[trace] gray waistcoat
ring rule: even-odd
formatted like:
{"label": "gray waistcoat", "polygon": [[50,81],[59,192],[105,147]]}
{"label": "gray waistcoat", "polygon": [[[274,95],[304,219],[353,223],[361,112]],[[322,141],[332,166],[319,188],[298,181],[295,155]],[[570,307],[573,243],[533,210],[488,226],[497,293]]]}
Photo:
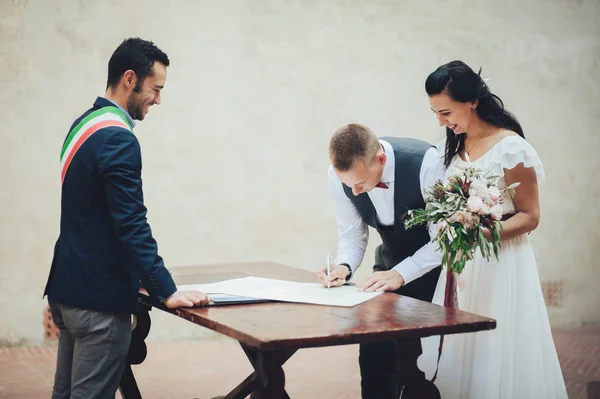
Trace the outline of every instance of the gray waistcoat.
{"label": "gray waistcoat", "polygon": [[353,202],[364,221],[370,226],[376,229],[382,238],[382,245],[377,248],[375,270],[389,270],[404,259],[412,255],[430,240],[427,226],[414,227],[406,231],[403,224],[402,219],[409,209],[424,208],[425,204],[422,197],[420,181],[420,170],[425,153],[432,145],[423,141],[409,138],[382,137],[381,139],[390,143],[394,151],[395,163],[394,208],[394,226],[382,226],[377,219],[375,209],[368,195],[364,193],[354,196],[350,187],[343,185],[344,190],[349,199]]}

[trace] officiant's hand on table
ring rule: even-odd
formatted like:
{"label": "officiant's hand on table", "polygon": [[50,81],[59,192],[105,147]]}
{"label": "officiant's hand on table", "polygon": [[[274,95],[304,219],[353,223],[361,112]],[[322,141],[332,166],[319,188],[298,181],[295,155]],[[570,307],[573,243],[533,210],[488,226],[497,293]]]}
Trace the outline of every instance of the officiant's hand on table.
{"label": "officiant's hand on table", "polygon": [[341,266],[336,264],[331,264],[331,272],[329,278],[327,276],[327,265],[324,266],[315,273],[318,277],[319,281],[324,287],[328,287],[328,279],[330,283],[330,287],[338,287],[344,285],[346,282],[346,278],[349,273],[349,269],[345,266]]}
{"label": "officiant's hand on table", "polygon": [[182,307],[187,307],[202,306],[208,304],[209,300],[206,294],[198,291],[177,291],[163,302],[166,307],[172,309]]}

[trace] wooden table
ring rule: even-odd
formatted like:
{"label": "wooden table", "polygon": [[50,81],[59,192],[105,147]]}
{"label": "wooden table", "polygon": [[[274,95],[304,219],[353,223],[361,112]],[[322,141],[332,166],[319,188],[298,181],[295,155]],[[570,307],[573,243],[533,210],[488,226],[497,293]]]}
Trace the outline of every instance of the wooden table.
{"label": "wooden table", "polygon": [[[223,398],[230,399],[242,399],[251,394],[253,399],[271,399],[290,398],[285,391],[285,377],[282,366],[298,349],[373,342],[417,340],[428,336],[471,332],[495,329],[496,320],[391,293],[385,293],[354,307],[342,307],[276,302],[194,308],[167,309],[153,302],[143,289],[140,294],[141,311],[136,316],[137,324],[133,331],[127,366],[122,379],[120,388],[124,399],[141,399],[130,365],[142,363],[147,353],[144,341],[150,329],[149,311],[153,307],[166,311],[237,340],[253,366],[255,371]],[[266,277],[299,282],[316,282],[315,274],[307,271],[269,262],[246,263],[183,267],[171,271],[177,285],[208,283],[249,276]],[[411,393],[410,397],[426,399],[440,397],[438,390],[417,367],[417,359],[421,354],[420,345],[396,345],[397,364],[401,383],[407,387],[406,391]]]}

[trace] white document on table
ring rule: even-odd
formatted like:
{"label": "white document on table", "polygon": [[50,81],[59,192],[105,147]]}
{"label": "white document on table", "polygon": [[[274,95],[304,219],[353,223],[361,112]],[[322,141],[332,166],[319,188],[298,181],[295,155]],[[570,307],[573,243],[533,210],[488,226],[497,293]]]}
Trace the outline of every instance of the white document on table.
{"label": "white document on table", "polygon": [[355,286],[346,285],[329,289],[318,283],[304,283],[272,279],[256,277],[245,277],[208,284],[190,285],[181,285],[177,287],[179,291],[190,290],[197,290],[209,294],[225,294],[290,302],[349,307],[354,306],[380,295],[381,292],[368,293],[364,292],[359,292]]}

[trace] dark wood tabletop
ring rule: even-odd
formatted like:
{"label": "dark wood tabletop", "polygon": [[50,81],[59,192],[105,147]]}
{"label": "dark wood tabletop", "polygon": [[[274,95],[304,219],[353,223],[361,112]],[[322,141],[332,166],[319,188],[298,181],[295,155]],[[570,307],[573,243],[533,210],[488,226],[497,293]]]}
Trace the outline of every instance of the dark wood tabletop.
{"label": "dark wood tabletop", "polygon": [[[495,320],[455,309],[448,308],[392,293],[385,293],[353,307],[344,307],[278,302],[273,302],[191,308],[169,309],[152,301],[142,288],[140,292],[140,310],[136,316],[137,324],[133,331],[126,368],[121,379],[120,390],[125,399],[142,399],[130,365],[143,363],[147,352],[144,341],[150,330],[149,310],[153,307],[166,311],[237,340],[255,370],[222,399],[242,399],[250,395],[254,399],[290,399],[285,390],[285,375],[282,366],[299,349],[305,348],[386,341],[390,342],[395,354],[398,383],[402,388],[402,397],[409,399],[441,399],[437,388],[418,367],[417,360],[422,353],[419,337],[463,333],[494,329],[496,325]],[[242,263],[181,267],[170,270],[177,285],[212,283],[231,279],[251,276],[301,282],[317,282],[315,273],[271,262],[246,262]]]}
{"label": "dark wood tabletop", "polygon": [[[496,325],[496,320],[455,309],[448,308],[392,293],[385,293],[353,307],[344,307],[278,302],[193,308],[182,308],[172,311],[180,317],[235,339],[244,344],[262,350],[298,349],[302,348],[418,338],[434,335],[462,333],[494,329]],[[170,270],[177,284],[203,284],[250,276],[262,277],[301,282],[317,282],[316,276],[311,272],[271,262],[249,262],[244,263],[182,267]]]}

